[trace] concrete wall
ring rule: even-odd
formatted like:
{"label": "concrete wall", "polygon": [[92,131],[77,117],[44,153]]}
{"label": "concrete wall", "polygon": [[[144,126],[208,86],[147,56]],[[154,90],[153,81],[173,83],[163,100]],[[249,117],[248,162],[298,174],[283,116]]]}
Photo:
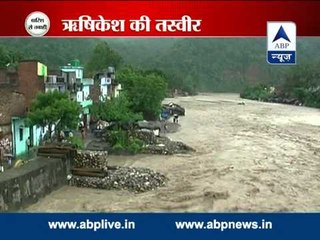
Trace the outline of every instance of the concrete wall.
{"label": "concrete wall", "polygon": [[67,160],[50,158],[38,158],[37,160],[31,161],[19,168],[11,169],[0,174],[0,211],[15,211],[25,207],[38,201],[39,198],[43,197],[47,194],[60,187],[67,184]]}
{"label": "concrete wall", "polygon": [[42,136],[42,129],[41,127],[33,126],[33,144],[34,146],[38,146],[40,145],[40,141]]}

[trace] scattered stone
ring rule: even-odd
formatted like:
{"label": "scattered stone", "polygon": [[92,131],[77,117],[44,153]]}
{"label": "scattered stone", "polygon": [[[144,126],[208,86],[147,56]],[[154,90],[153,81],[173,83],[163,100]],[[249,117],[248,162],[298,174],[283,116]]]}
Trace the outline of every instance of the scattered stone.
{"label": "scattered stone", "polygon": [[78,168],[93,168],[102,169],[107,167],[107,160],[108,152],[106,151],[79,151],[81,150],[77,151],[76,157],[74,158],[73,167]]}
{"label": "scattered stone", "polygon": [[145,168],[118,167],[113,167],[106,170],[106,177],[102,178],[94,177],[74,176],[70,181],[71,185],[79,187],[85,187],[102,189],[111,190],[127,190],[132,192],[139,193],[148,191],[153,190],[159,187],[165,186],[168,179],[164,175],[149,169]]}
{"label": "scattered stone", "polygon": [[156,142],[156,136],[152,130],[146,129],[140,129],[138,130],[137,130],[129,132],[129,136],[142,140],[145,144],[155,144]]}
{"label": "scattered stone", "polygon": [[196,151],[194,149],[187,145],[182,142],[176,141],[172,141],[170,138],[166,137],[158,137],[157,140],[157,144],[154,144],[146,145],[142,151],[144,153],[154,154],[167,155],[186,153],[192,152]]}

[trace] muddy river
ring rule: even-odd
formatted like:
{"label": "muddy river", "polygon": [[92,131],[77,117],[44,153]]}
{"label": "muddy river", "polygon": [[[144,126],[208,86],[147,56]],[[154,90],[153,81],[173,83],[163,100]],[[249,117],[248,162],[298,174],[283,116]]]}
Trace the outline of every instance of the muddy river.
{"label": "muddy river", "polygon": [[144,212],[174,211],[179,212],[229,212],[312,211],[320,211],[320,110],[310,108],[268,103],[264,103],[240,99],[238,95],[232,94],[202,94],[197,96],[176,98],[172,100],[186,108],[186,116],[180,118],[181,130],[168,136],[174,140],[182,141],[196,149],[196,153],[170,156],[146,155],[137,155],[132,157],[110,156],[110,164],[117,165],[151,168],[164,174],[170,179],[167,186],[146,193],[136,194],[126,191],[111,191],[70,187],[66,186],[52,193],[27,209],[32,212],[70,212],[86,211],[103,212],[107,211]]}

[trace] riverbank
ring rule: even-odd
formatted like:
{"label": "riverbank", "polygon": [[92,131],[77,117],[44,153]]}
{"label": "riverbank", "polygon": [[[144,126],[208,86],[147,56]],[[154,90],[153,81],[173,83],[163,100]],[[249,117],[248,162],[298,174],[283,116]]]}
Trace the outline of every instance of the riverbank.
{"label": "riverbank", "polygon": [[166,99],[167,102],[173,101],[184,106],[187,110],[186,116],[180,118],[181,130],[168,135],[173,141],[182,141],[197,150],[189,154],[162,155],[108,156],[109,165],[131,167],[142,167],[151,169],[162,173],[170,179],[166,186],[149,192],[137,194],[123,190],[104,190],[80,188],[66,186],[52,193],[27,209],[27,211],[51,212],[72,211],[136,211],[227,212],[236,211],[243,212],[316,211],[320,211],[320,180],[319,176],[320,166],[320,142],[319,138],[320,124],[320,113],[319,109],[245,100],[234,94],[202,94],[197,96]]}

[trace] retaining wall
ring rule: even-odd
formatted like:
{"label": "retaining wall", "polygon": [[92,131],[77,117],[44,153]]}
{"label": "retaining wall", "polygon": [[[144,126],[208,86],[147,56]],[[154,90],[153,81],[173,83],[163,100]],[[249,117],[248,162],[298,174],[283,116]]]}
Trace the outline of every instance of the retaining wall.
{"label": "retaining wall", "polygon": [[38,158],[35,160],[31,161],[24,165],[18,168],[8,170],[3,173],[0,173],[0,211],[15,211],[34,203],[46,195],[62,186],[67,184],[67,176],[68,160],[65,158]]}

